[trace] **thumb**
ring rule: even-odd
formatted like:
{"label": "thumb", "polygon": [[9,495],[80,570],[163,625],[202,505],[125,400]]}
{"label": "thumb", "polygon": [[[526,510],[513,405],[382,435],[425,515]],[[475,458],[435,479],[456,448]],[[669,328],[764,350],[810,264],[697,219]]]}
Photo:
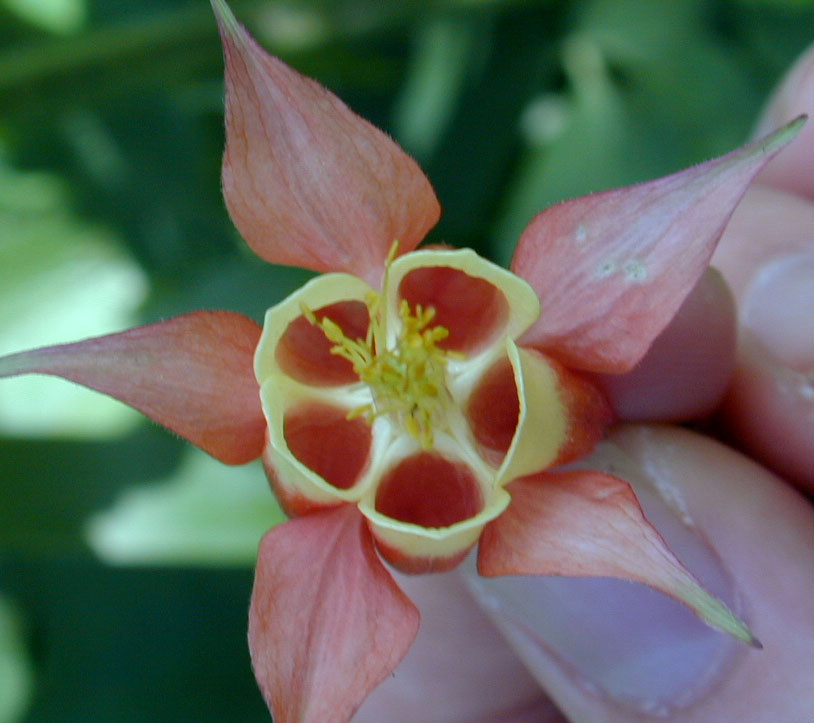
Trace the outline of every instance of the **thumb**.
{"label": "thumb", "polygon": [[588,463],[622,477],[632,482],[647,514],[674,551],[708,589],[743,617],[765,646],[763,650],[750,649],[704,626],[684,606],[647,588],[617,580],[524,577],[480,578],[470,570],[463,572],[472,592],[532,673],[569,719],[615,721],[662,719],[687,723],[714,720],[804,720],[814,704],[810,681],[810,654],[814,631],[809,605],[814,593],[814,574],[809,561],[814,542],[814,510],[786,485],[744,457],[704,437],[669,427],[621,427]]}

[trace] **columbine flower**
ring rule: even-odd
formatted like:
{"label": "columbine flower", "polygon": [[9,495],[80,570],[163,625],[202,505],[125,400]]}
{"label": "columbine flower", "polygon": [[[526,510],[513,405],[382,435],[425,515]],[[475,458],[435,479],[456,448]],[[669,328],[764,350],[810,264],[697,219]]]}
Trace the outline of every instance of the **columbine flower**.
{"label": "columbine flower", "polygon": [[510,273],[465,250],[414,250],[440,216],[438,204],[428,180],[391,139],[351,112],[338,98],[259,49],[221,0],[213,0],[224,44],[227,94],[223,187],[230,214],[249,245],[265,260],[327,272],[269,311],[262,330],[251,320],[230,312],[198,312],[110,336],[0,358],[0,377],[34,372],[61,376],[125,401],[227,464],[239,464],[262,456],[273,489],[292,519],[269,532],[261,542],[248,626],[254,673],[276,721],[345,720],[403,657],[418,629],[418,610],[402,593],[378,556],[409,572],[450,569],[480,539],[478,565],[482,575],[543,574],[620,577],[652,586],[687,604],[707,623],[754,645],[748,628],[696,583],[645,519],[628,483],[601,472],[556,468],[588,452],[612,419],[608,404],[587,373],[625,373],[637,363],[672,317],[703,271],[732,210],[755,173],[795,132],[799,122],[756,144],[661,180],[569,201],[545,210],[533,219],[519,240]]}

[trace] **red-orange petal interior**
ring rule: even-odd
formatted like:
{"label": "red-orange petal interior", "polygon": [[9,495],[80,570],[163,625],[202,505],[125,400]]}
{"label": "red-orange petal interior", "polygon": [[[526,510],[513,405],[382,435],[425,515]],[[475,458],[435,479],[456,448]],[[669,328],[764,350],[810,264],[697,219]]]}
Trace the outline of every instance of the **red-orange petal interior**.
{"label": "red-orange petal interior", "polygon": [[499,464],[505,456],[509,449],[518,425],[520,406],[513,369],[508,359],[504,357],[492,366],[483,376],[469,398],[466,408],[466,416],[475,439],[481,447],[481,453],[492,463]]}
{"label": "red-orange petal interior", "polygon": [[427,527],[446,527],[474,516],[481,511],[483,504],[480,488],[472,471],[463,463],[450,461],[434,453],[422,452],[403,460],[385,474],[378,488],[375,501],[375,508],[379,513],[400,521]]}
{"label": "red-orange petal interior", "polygon": [[[328,340],[323,331],[302,315],[291,322],[279,340],[275,353],[277,363],[283,372],[300,382],[315,386],[336,386],[352,383],[358,380],[349,361],[331,352],[333,343]],[[367,307],[360,301],[341,301],[313,311],[319,321],[326,317],[339,325],[346,336],[353,340],[365,338],[369,322]]]}
{"label": "red-orange petal interior", "polygon": [[286,412],[284,419],[284,437],[290,451],[296,459],[336,488],[346,490],[352,488],[366,467],[371,443],[371,428],[363,418],[346,419],[347,410],[322,403],[305,403],[292,408]]}
{"label": "red-orange petal interior", "polygon": [[436,314],[431,326],[441,325],[449,331],[449,336],[437,345],[441,348],[468,354],[479,350],[488,344],[502,328],[508,319],[509,307],[504,294],[493,284],[483,279],[471,276],[458,269],[444,266],[432,267],[420,267],[408,272],[403,278],[399,286],[400,299],[406,299],[413,310],[419,303],[423,308],[434,307]]}

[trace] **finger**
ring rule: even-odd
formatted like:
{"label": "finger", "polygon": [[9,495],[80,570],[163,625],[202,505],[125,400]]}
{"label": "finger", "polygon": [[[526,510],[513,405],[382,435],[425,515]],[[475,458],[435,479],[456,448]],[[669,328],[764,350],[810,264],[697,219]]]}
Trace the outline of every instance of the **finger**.
{"label": "finger", "polygon": [[436,723],[474,723],[487,720],[496,723],[565,723],[565,720],[471,597],[456,572],[434,575],[411,576],[396,574],[399,584],[421,610],[421,627],[413,646],[392,675],[371,694],[354,717],[354,723],[380,722],[401,723],[430,720]]}
{"label": "finger", "polygon": [[804,490],[814,493],[814,457],[811,450],[814,439],[814,377],[778,362],[771,352],[753,336],[745,332],[741,347],[741,357],[734,376],[732,387],[724,402],[722,410],[730,437],[751,455]]}
{"label": "finger", "polygon": [[647,354],[632,372],[622,375],[600,375],[599,380],[618,416],[626,421],[683,421],[707,416],[719,405],[729,383],[734,365],[735,347],[735,310],[732,296],[719,273],[709,269],[696,285],[671,323],[654,342]]}
{"label": "finger", "polygon": [[[736,212],[713,258],[734,290],[739,304],[740,342],[735,376],[722,410],[733,441],[768,466],[808,491],[814,491],[814,457],[809,453],[814,440],[814,339],[811,310],[814,297],[814,181],[814,123],[810,120],[793,145],[767,166],[758,178],[765,186],[751,189]],[[756,135],[803,112],[814,115],[814,45],[795,64],[773,94],[756,129]]]}
{"label": "finger", "polygon": [[814,591],[814,572],[809,561],[814,542],[814,513],[806,502],[766,471],[722,445],[685,431],[664,427],[621,427],[591,462],[634,482],[646,512],[678,555],[706,585],[745,618],[765,646],[762,651],[747,648],[703,626],[677,603],[639,586],[606,580],[523,578],[468,579],[477,596],[546,690],[571,720],[631,721],[666,720],[688,723],[716,720],[804,720],[814,705],[814,693],[810,686],[810,642],[814,637],[814,622],[809,611]]}
{"label": "finger", "polygon": [[734,442],[768,466],[805,488],[814,492],[814,458],[810,451],[814,441],[814,315],[810,314],[814,306],[814,203],[785,192],[756,186],[749,191],[733,218],[713,259],[731,285],[737,299],[740,334],[738,357],[734,379],[723,406],[723,416]]}
{"label": "finger", "polygon": [[814,45],[799,59],[786,75],[770,99],[755,130],[754,136],[759,137],[804,113],[809,114],[809,120],[788,152],[782,153],[767,165],[758,178],[761,183],[789,191],[814,200],[814,175],[811,171],[814,166]]}

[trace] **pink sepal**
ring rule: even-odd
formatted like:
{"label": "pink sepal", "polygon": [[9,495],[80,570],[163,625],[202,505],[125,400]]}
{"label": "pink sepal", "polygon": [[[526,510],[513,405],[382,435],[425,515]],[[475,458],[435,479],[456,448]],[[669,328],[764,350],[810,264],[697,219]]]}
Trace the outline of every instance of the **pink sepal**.
{"label": "pink sepal", "polygon": [[664,579],[666,569],[671,576],[677,567],[682,578],[687,574],[646,519],[628,482],[600,472],[574,470],[559,472],[549,472],[512,482],[506,487],[512,498],[506,512],[486,527],[480,541],[478,568],[482,575],[527,574],[622,578],[648,584]]}
{"label": "pink sepal", "polygon": [[629,484],[615,477],[596,471],[575,470],[545,473],[513,482],[506,487],[512,499],[505,513],[485,527],[480,542],[478,564],[479,573],[487,577],[511,574],[617,578],[644,584],[669,595],[687,606],[709,625],[756,647],[761,646],[743,622],[737,619],[725,605],[705,591],[669,550],[660,535],[647,521]]}
{"label": "pink sepal", "polygon": [[254,321],[237,313],[216,311],[191,313],[154,324],[70,344],[41,348],[0,358],[0,377],[34,373],[59,376],[111,396],[135,408],[225,463],[242,464],[260,456],[264,445],[265,422],[260,405],[258,386],[252,370],[253,356],[260,334],[260,328]]}
{"label": "pink sepal", "polygon": [[519,341],[547,352],[574,368],[605,373],[623,373],[635,366],[670,320],[703,272],[729,218],[752,178],[800,128],[801,119],[770,136],[716,159],[654,181],[581,197],[552,206],[536,216],[520,237],[511,269],[530,283],[539,295],[543,311],[534,326]]}
{"label": "pink sepal", "polygon": [[274,528],[261,541],[249,617],[249,644],[256,678],[276,723],[330,723],[348,720],[370,691],[392,672],[412,643],[419,626],[419,611],[403,593],[377,557],[366,523],[355,506],[349,504],[297,518]]}
{"label": "pink sepal", "polygon": [[264,51],[248,34],[222,0],[212,0],[223,42],[226,69],[226,148],[223,164],[223,190],[231,218],[250,247],[267,261],[298,266],[319,271],[347,271],[363,278],[377,286],[390,245],[398,240],[400,254],[413,249],[437,221],[441,210],[430,184],[415,162],[389,137],[351,111],[342,101],[313,80],[301,75]]}

